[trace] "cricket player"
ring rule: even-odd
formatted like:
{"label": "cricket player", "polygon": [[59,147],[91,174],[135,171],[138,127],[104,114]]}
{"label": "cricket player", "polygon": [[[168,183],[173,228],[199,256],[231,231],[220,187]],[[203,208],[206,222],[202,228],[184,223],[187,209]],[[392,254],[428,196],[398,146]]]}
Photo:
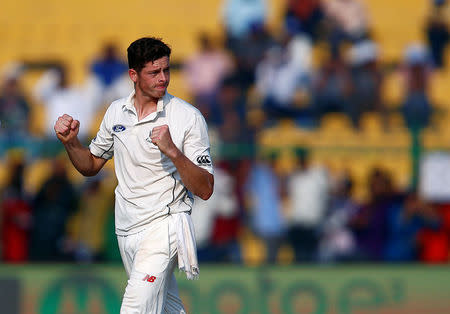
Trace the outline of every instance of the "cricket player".
{"label": "cricket player", "polygon": [[115,101],[108,108],[96,137],[91,142],[88,149],[81,144],[77,136],[80,126],[80,122],[65,114],[57,119],[54,127],[57,137],[63,144],[75,168],[83,175],[90,176],[97,174],[107,161],[115,155],[115,171],[119,183],[115,191],[115,223],[120,252],[128,277],[120,313],[186,313],[179,296],[173,271],[176,265],[186,273],[189,280],[197,277],[199,272],[196,251],[194,231],[190,213],[193,203],[193,193],[206,201],[213,192],[214,179],[207,128],[204,118],[195,107],[166,92],[170,79],[170,48],[158,38],[141,38],[132,43],[128,49],[129,76],[134,84],[134,91],[126,98]]}

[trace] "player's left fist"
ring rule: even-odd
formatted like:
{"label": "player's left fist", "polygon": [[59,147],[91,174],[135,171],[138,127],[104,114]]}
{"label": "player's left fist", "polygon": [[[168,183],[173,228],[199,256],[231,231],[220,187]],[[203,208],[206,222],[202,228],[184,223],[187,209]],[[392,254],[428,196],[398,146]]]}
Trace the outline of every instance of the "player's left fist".
{"label": "player's left fist", "polygon": [[160,150],[166,155],[170,158],[176,157],[175,156],[178,150],[172,140],[168,125],[162,125],[153,128],[151,134],[150,138],[153,144],[157,145]]}

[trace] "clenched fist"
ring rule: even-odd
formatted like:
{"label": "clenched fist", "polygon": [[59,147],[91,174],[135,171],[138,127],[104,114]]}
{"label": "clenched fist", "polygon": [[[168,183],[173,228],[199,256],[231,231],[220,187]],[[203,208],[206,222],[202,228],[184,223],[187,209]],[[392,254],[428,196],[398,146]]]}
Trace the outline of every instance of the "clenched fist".
{"label": "clenched fist", "polygon": [[59,117],[55,124],[54,129],[59,140],[64,144],[66,144],[77,137],[79,130],[79,128],[80,124],[78,120],[74,120],[70,115],[64,114],[65,115]]}
{"label": "clenched fist", "polygon": [[171,137],[168,125],[162,125],[153,128],[151,134],[150,138],[153,144],[157,145],[161,152],[163,153],[170,158],[172,158],[176,157],[177,153],[179,152],[177,148],[173,142]]}

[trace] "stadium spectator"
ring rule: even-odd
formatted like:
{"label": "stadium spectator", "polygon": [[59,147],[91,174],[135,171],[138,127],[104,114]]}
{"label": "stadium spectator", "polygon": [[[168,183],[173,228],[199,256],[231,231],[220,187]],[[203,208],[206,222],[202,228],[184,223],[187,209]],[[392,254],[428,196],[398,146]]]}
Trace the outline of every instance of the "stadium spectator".
{"label": "stadium spectator", "polygon": [[445,68],[444,52],[450,40],[450,34],[448,24],[448,16],[445,15],[445,7],[448,1],[444,0],[432,0],[433,4],[432,10],[426,22],[425,31],[426,36],[428,45],[433,61],[434,66],[438,68]]}
{"label": "stadium spectator", "polygon": [[388,212],[388,235],[385,252],[385,260],[391,262],[412,262],[418,260],[419,250],[419,235],[421,230],[426,227],[434,230],[438,230],[440,226],[439,218],[434,207],[421,200],[415,192],[409,192],[402,202],[397,202],[392,205]]}
{"label": "stadium spectator", "polygon": [[30,116],[30,106],[20,85],[19,77],[15,76],[7,76],[3,82],[1,82],[0,97],[0,136],[10,140],[11,141],[18,141],[25,136],[29,136]]}
{"label": "stadium spectator", "polygon": [[369,20],[367,11],[361,0],[324,0],[323,5],[324,11],[329,25],[328,27],[330,48],[333,55],[339,54],[341,45],[342,43],[347,42],[355,43],[368,37],[369,33]]}
{"label": "stadium spectator", "polygon": [[449,238],[448,233],[443,230],[434,230],[429,228],[425,228],[421,230],[418,236],[419,256],[420,257],[419,261],[428,264],[441,264],[449,262],[450,242]]}
{"label": "stadium spectator", "polygon": [[230,218],[237,214],[238,206],[237,198],[235,194],[235,183],[233,178],[225,171],[219,167],[215,167],[215,175],[214,191],[211,197],[207,202],[196,197],[191,214],[195,229],[199,262],[224,262],[223,249],[213,244],[213,235],[215,223],[217,217]]}
{"label": "stadium spectator", "polygon": [[323,220],[320,229],[319,260],[322,262],[338,262],[351,260],[355,254],[356,245],[354,237],[349,225],[350,219],[358,209],[358,205],[352,197],[353,181],[348,171],[337,177],[335,184],[331,184],[330,203],[326,216]]}
{"label": "stadium spectator", "polygon": [[64,66],[59,66],[49,70],[44,73],[34,87],[34,93],[35,99],[43,105],[46,111],[46,119],[44,129],[45,135],[49,137],[54,135],[54,123],[62,114],[67,113],[72,115],[78,119],[82,123],[86,126],[80,130],[80,136],[85,139],[89,136],[89,128],[92,122],[96,112],[102,102],[102,87],[97,80],[88,80],[81,86],[70,86],[68,80],[66,70]]}
{"label": "stadium spectator", "polygon": [[284,26],[288,32],[305,35],[310,39],[315,42],[320,38],[321,24],[324,15],[321,4],[321,0],[288,0],[284,21]]}
{"label": "stadium spectator", "polygon": [[[450,261],[450,208],[449,204],[442,204],[438,207],[438,211],[440,218],[441,216],[442,224],[442,229],[444,236],[445,241],[446,239],[446,248],[443,250],[447,252],[446,256],[448,257],[443,259],[445,261]],[[425,252],[425,249],[421,250]],[[442,254],[443,257],[446,254]],[[428,243],[424,243],[425,245]]]}
{"label": "stadium spectator", "polygon": [[229,48],[236,60],[236,70],[237,74],[236,78],[241,87],[246,92],[250,86],[252,86],[255,80],[255,71],[258,64],[264,57],[267,50],[274,45],[275,41],[265,27],[261,26],[255,26],[245,38],[239,39],[234,41],[233,46]]}
{"label": "stadium spectator", "polygon": [[312,166],[309,162],[308,152],[300,148],[297,152],[297,168],[289,177],[287,183],[287,196],[291,203],[291,209],[288,215],[288,239],[295,252],[295,257],[297,262],[311,262],[316,260],[318,256],[318,247],[319,241],[318,232],[326,214],[330,199],[330,188],[328,171],[321,166]]}
{"label": "stadium spectator", "polygon": [[91,72],[99,79],[105,88],[112,86],[114,82],[127,72],[128,68],[127,64],[119,56],[116,45],[113,43],[108,43],[103,46],[101,56],[97,59],[93,61],[90,67]]}
{"label": "stadium spectator", "polygon": [[381,91],[383,80],[382,74],[378,64],[378,45],[372,41],[367,40],[355,44],[350,50],[351,75],[352,83],[349,105],[349,113],[355,127],[359,129],[360,123],[360,119],[363,113],[368,112],[376,112],[382,114],[387,121],[385,109],[382,102]]}
{"label": "stadium spectator", "polygon": [[369,175],[367,184],[368,196],[368,200],[363,206],[362,205],[351,219],[350,224],[355,235],[357,243],[357,259],[363,261],[382,261],[386,245],[388,233],[388,211],[397,201],[392,181],[390,174],[383,170],[378,168],[374,168]]}
{"label": "stadium spectator", "polygon": [[133,85],[130,83],[127,71],[128,67],[126,63],[119,54],[116,44],[111,42],[104,45],[100,57],[94,60],[90,66],[90,70],[91,74],[84,84],[83,89],[86,92],[92,91],[99,94],[90,96],[88,97],[97,97],[93,101],[97,102],[96,106],[104,106],[119,98],[127,97],[133,89]]}
{"label": "stadium spectator", "polygon": [[66,224],[70,216],[76,211],[78,204],[78,195],[72,184],[69,180],[66,168],[63,159],[54,159],[52,165],[52,171],[49,178],[45,181],[35,197],[33,205],[33,211],[30,250],[30,258],[34,261],[61,261],[69,259],[67,253],[66,229]]}
{"label": "stadium spectator", "polygon": [[408,127],[412,129],[420,129],[427,126],[430,121],[433,109],[433,108],[429,95],[429,88],[431,72],[431,67],[429,53],[425,46],[419,44],[413,44],[408,46],[405,53],[405,67],[404,71],[406,82],[406,93],[402,105],[402,111]]}
{"label": "stadium spectator", "polygon": [[194,103],[204,116],[209,116],[210,108],[216,97],[220,85],[225,77],[233,72],[234,64],[232,58],[223,50],[215,47],[210,37],[205,33],[200,33],[199,38],[200,50],[186,61],[183,68],[184,75],[190,91],[194,97]]}
{"label": "stadium spectator", "polygon": [[232,48],[235,40],[244,39],[249,35],[253,28],[259,28],[265,24],[268,16],[268,7],[267,0],[224,0],[222,6],[222,11],[221,13],[227,38],[227,48]]}
{"label": "stadium spectator", "polygon": [[321,119],[324,114],[331,112],[343,112],[351,117],[352,113],[350,102],[352,87],[351,74],[348,68],[340,56],[333,57],[331,54],[321,67],[313,80],[312,93],[313,93],[312,108],[317,121]]}
{"label": "stadium spectator", "polygon": [[207,116],[207,121],[218,128],[220,138],[223,144],[228,146],[229,150],[225,153],[230,154],[239,152],[235,148],[239,149],[236,145],[252,143],[253,139],[253,135],[248,128],[246,120],[246,111],[247,107],[245,95],[234,75],[225,79],[219,91],[216,102],[213,106],[213,110],[209,116]]}
{"label": "stadium spectator", "polygon": [[251,164],[251,162],[248,158],[244,145],[238,145],[239,151],[232,149],[227,145],[220,148],[221,155],[221,159],[216,166],[223,170],[232,177],[234,183],[234,194],[237,199],[237,211],[231,217],[217,216],[213,228],[212,243],[217,253],[216,256],[219,256],[218,261],[237,263],[242,263],[242,254],[239,239],[241,233],[241,229],[245,226],[244,216],[246,201],[245,185]]}
{"label": "stadium spectator", "polygon": [[256,158],[253,162],[245,185],[245,189],[248,200],[248,206],[249,224],[256,235],[262,239],[267,250],[266,262],[273,265],[277,259],[278,251],[283,241],[285,230],[285,223],[282,211],[281,195],[282,191],[281,181],[275,170],[276,155],[265,156],[261,156],[262,152],[258,152]]}
{"label": "stadium spectator", "polygon": [[101,260],[104,247],[105,229],[109,212],[114,205],[109,196],[112,195],[112,189],[108,189],[106,183],[106,178],[101,175],[86,179],[80,195],[79,205],[76,212],[70,218],[68,222],[68,237],[66,243],[69,251],[73,256],[76,261],[85,262],[93,262]]}
{"label": "stadium spectator", "polygon": [[432,214],[437,214],[438,218],[441,222],[439,228],[436,228],[436,224],[433,226],[426,226],[418,233],[417,242],[419,257],[419,261],[430,264],[440,264],[450,262],[450,207],[448,203],[444,203],[442,204],[433,204],[437,208],[436,213],[432,212]]}
{"label": "stadium spectator", "polygon": [[24,178],[25,160],[22,152],[10,151],[9,153],[7,166],[10,171],[10,177],[5,187],[1,193],[1,201],[0,205],[1,215],[1,228],[2,260],[7,263],[22,263],[28,261],[29,255],[29,235],[32,209],[27,195],[24,190]]}
{"label": "stadium spectator", "polygon": [[[266,56],[258,65],[256,69],[256,86],[261,97],[268,117],[297,117],[301,112],[300,108],[308,105],[310,85],[312,78],[312,46],[310,40],[305,37],[296,36],[288,40],[284,47],[274,46],[266,52]],[[300,94],[304,96],[302,97],[303,103],[299,103],[296,96]]]}

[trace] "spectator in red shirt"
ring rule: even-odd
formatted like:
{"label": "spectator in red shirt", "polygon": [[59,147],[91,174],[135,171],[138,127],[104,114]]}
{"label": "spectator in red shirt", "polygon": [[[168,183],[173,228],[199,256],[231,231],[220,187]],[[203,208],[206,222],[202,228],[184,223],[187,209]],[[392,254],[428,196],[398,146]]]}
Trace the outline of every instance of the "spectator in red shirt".
{"label": "spectator in red shirt", "polygon": [[21,156],[20,158],[12,158],[8,167],[11,171],[11,176],[8,184],[2,194],[2,200],[0,206],[2,214],[1,232],[2,240],[2,261],[9,263],[20,263],[28,260],[28,250],[29,232],[31,216],[31,208],[24,193],[23,186],[23,174],[25,166],[24,160]]}

